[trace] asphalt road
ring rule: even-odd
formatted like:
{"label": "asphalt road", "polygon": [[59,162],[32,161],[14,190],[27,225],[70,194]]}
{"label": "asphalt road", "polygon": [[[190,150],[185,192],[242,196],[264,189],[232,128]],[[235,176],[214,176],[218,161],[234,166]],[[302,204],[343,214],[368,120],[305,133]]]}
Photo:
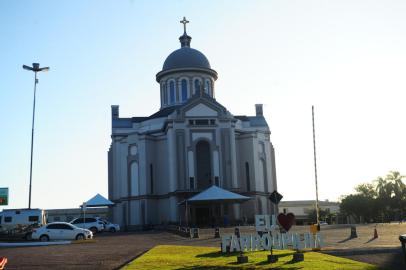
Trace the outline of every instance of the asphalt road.
{"label": "asphalt road", "polygon": [[[56,246],[24,247],[10,248],[0,248],[0,256],[4,256],[8,258],[7,270],[16,269],[28,269],[32,270],[41,269],[118,269],[154,246],[160,244],[211,246],[219,247],[220,243],[220,239],[215,239],[210,236],[199,239],[190,239],[181,237],[172,233],[156,231],[151,232],[129,233],[114,233],[116,234],[104,233],[96,236],[94,242],[87,242],[80,244],[75,244]],[[358,249],[354,248],[330,250],[323,252],[333,255],[377,265],[389,270],[405,270],[406,268],[401,251],[400,244],[398,248],[370,248]]]}
{"label": "asphalt road", "polygon": [[390,270],[406,270],[406,265],[400,245],[399,247],[377,248],[360,249],[340,250],[333,250],[322,252],[324,253],[336,256],[347,258],[353,260],[367,263],[379,266],[385,269]]}
{"label": "asphalt road", "polygon": [[7,270],[16,269],[116,269],[138,256],[147,250],[160,243],[165,242],[171,243],[175,240],[177,236],[163,232],[154,233],[124,233],[96,235],[94,242],[56,246],[26,247],[10,248],[0,248],[0,256],[4,256],[8,258]]}

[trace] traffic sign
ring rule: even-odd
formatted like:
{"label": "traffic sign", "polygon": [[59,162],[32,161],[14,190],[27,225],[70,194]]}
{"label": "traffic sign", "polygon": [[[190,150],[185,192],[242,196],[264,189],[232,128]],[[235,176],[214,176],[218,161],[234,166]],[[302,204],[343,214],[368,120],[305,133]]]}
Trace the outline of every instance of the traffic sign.
{"label": "traffic sign", "polygon": [[271,200],[271,202],[277,205],[281,200],[283,197],[282,195],[275,190],[276,191],[272,192],[270,196],[269,195],[269,199]]}

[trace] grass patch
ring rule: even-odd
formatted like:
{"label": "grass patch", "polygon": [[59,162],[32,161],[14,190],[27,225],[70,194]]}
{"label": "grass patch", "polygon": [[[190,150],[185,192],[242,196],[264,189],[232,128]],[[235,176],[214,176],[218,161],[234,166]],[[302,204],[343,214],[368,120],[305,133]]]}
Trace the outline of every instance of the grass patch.
{"label": "grass patch", "polygon": [[270,251],[265,251],[245,252],[244,254],[248,256],[248,263],[244,264],[236,264],[236,254],[227,255],[220,252],[219,248],[209,247],[198,247],[165,245],[161,245],[153,248],[143,255],[122,268],[126,270],[135,269],[140,270],[153,269],[166,270],[170,269],[185,270],[204,270],[211,269],[215,270],[236,269],[284,269],[295,270],[299,269],[304,270],[339,270],[343,269],[347,270],[379,270],[380,268],[372,265],[334,256],[313,252],[305,252],[305,261],[296,263],[291,262],[293,251],[287,250],[277,250],[273,253],[279,256],[278,262],[272,265],[267,263],[267,256]]}

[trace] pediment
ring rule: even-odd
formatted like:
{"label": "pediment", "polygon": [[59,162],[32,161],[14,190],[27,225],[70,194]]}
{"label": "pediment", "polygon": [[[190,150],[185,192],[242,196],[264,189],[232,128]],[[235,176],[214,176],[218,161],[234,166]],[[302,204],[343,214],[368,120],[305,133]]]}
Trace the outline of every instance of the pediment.
{"label": "pediment", "polygon": [[217,110],[215,110],[202,103],[200,103],[196,105],[185,111],[185,116],[190,117],[211,117],[218,116],[218,114]]}

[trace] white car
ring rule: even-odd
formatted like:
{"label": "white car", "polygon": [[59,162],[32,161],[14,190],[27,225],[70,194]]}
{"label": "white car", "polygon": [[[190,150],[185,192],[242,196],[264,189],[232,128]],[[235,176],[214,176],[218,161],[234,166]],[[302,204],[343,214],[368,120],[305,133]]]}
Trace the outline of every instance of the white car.
{"label": "white car", "polygon": [[110,232],[114,233],[115,232],[120,231],[120,227],[119,224],[114,224],[104,219],[100,219],[104,224],[104,230]]}
{"label": "white car", "polygon": [[94,233],[93,234],[104,231],[104,223],[96,218],[87,218],[87,216],[84,220],[84,218],[77,218],[71,221],[70,223],[78,227],[90,230]]}
{"label": "white car", "polygon": [[47,242],[51,240],[80,240],[91,239],[93,238],[93,234],[90,230],[79,228],[69,223],[63,222],[53,222],[55,223],[50,223],[32,231],[32,239],[39,240],[42,242]]}

